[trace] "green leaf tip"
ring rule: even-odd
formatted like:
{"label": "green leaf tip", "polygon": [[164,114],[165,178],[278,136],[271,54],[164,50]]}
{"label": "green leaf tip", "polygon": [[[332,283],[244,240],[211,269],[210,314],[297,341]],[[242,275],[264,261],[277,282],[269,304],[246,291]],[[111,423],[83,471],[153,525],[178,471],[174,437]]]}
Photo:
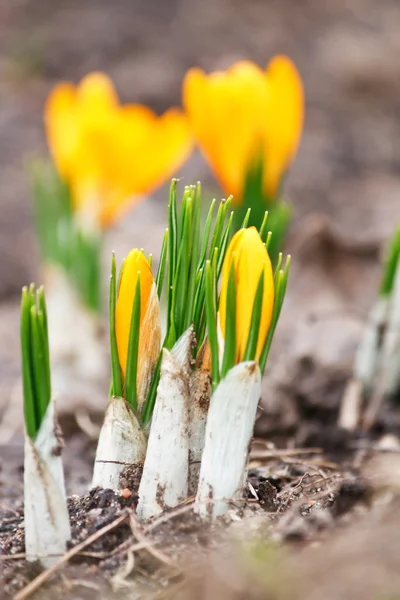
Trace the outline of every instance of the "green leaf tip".
{"label": "green leaf tip", "polygon": [[23,287],[21,297],[20,336],[24,408],[24,415],[26,431],[30,438],[34,440],[40,428],[51,398],[51,383],[47,315],[44,288],[40,287],[36,292],[34,283],[28,287]]}

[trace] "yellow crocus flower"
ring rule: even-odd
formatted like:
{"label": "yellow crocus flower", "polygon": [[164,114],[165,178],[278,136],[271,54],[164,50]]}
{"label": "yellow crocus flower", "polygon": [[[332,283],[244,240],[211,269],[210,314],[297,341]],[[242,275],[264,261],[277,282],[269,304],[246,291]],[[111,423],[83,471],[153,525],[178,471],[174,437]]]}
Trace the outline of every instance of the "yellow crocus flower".
{"label": "yellow crocus flower", "polygon": [[296,67],[288,57],[281,55],[274,57],[264,71],[250,61],[240,61],[224,72],[215,72],[207,75],[199,68],[191,69],[186,75],[183,85],[183,104],[198,144],[227,195],[233,194],[234,203],[240,204],[243,198],[244,184],[249,171],[261,160],[263,167],[263,193],[270,198],[274,198],[278,191],[282,178],[295,155],[300,141],[304,116],[304,102],[302,81]]}
{"label": "yellow crocus flower", "polygon": [[117,297],[115,317],[115,327],[119,361],[123,379],[125,381],[132,312],[137,282],[140,272],[140,325],[138,359],[137,379],[138,405],[140,410],[146,398],[149,384],[160,353],[161,337],[160,310],[156,286],[149,263],[142,251],[138,249],[132,249],[123,264]]}
{"label": "yellow crocus flower", "polygon": [[219,313],[219,321],[222,335],[225,339],[228,284],[232,263],[234,267],[236,279],[236,363],[241,362],[245,354],[251,322],[254,301],[261,273],[264,272],[264,285],[262,309],[256,355],[256,360],[259,359],[267,336],[271,321],[274,302],[274,278],[270,259],[267,251],[256,228],[252,227],[239,230],[233,237],[228,247],[223,266],[222,274]]}
{"label": "yellow crocus flower", "polygon": [[60,175],[70,186],[73,205],[77,212],[94,220],[103,228],[113,223],[132,203],[136,203],[141,196],[148,194],[172,176],[188,156],[192,147],[192,139],[186,116],[178,109],[171,109],[159,116],[145,106],[136,104],[121,105],[112,83],[106,75],[101,73],[91,73],[84,78],[77,87],[69,83],[61,83],[54,88],[48,97],[45,108],[45,120],[48,142],[55,163]]}

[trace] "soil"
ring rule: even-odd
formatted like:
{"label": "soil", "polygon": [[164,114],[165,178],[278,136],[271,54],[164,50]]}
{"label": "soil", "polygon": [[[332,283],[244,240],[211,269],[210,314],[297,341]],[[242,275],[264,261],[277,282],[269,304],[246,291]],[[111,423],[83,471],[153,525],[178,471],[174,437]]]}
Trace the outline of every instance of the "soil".
{"label": "soil", "polygon": [[[40,277],[25,164],[28,157],[46,154],[42,122],[43,103],[50,88],[61,79],[77,80],[90,70],[103,69],[111,75],[123,100],[145,102],[159,112],[180,101],[180,84],[186,69],[197,64],[208,70],[223,67],[244,56],[264,65],[275,52],[289,53],[303,75],[307,100],[305,131],[300,151],[288,179],[286,191],[296,211],[287,246],[293,257],[288,293],[271,354],[256,431],[258,441],[253,445],[245,504],[232,507],[226,520],[209,529],[201,525],[193,513],[190,502],[141,527],[134,518],[136,474],[125,477],[120,496],[107,490],[89,490],[98,430],[108,392],[58,400],[65,441],[64,460],[73,535],[71,549],[98,533],[98,539],[83,548],[39,587],[36,598],[126,598],[245,599],[352,600],[399,598],[400,580],[400,442],[400,414],[398,398],[384,403],[372,430],[346,432],[337,426],[340,402],[351,374],[354,353],[376,293],[382,249],[399,215],[400,123],[400,69],[398,59],[400,6],[397,0],[268,0],[202,0],[97,0],[53,2],[46,0],[2,0],[0,7],[0,284],[0,597],[12,597],[43,571],[15,556],[24,552],[23,515],[23,448],[18,329],[20,287]],[[108,235],[107,246],[123,257],[133,244],[157,255],[166,221],[165,186],[136,209]],[[221,194],[197,152],[180,173],[187,182],[201,179],[208,194]]]}

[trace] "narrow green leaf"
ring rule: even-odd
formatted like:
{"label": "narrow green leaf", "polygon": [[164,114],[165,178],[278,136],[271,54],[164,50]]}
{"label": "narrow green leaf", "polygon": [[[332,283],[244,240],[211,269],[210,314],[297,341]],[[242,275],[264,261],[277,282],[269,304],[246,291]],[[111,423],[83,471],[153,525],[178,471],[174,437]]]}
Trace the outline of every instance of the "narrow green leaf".
{"label": "narrow green leaf", "polygon": [[114,396],[122,397],[122,382],[120,364],[118,354],[118,350],[115,325],[115,316],[117,296],[116,289],[116,265],[115,252],[112,253],[111,269],[109,295],[109,322],[110,342],[110,346],[112,370],[112,391]]}
{"label": "narrow green leaf", "polygon": [[200,201],[199,192],[197,188],[193,206],[193,219],[191,231],[191,244],[190,261],[188,275],[188,281],[187,296],[185,312],[185,319],[183,327],[184,332],[194,321],[194,311],[196,290],[197,268],[199,257],[200,235]]}
{"label": "narrow green leaf", "polygon": [[283,258],[283,254],[280,252],[278,255],[278,257],[277,264],[275,269],[274,276],[280,272],[282,266]]}
{"label": "narrow green leaf", "polygon": [[47,408],[50,399],[47,395],[47,376],[45,370],[44,360],[45,360],[43,344],[39,330],[38,315],[38,311],[36,305],[32,305],[30,311],[31,352],[33,371],[34,394],[36,409],[35,411],[39,418],[39,430]]}
{"label": "narrow green leaf", "polygon": [[246,349],[243,360],[246,361],[255,360],[259,336],[260,327],[263,304],[264,280],[264,271],[262,271],[257,288],[253,304],[252,315]]}
{"label": "narrow green leaf", "polygon": [[264,373],[265,368],[276,327],[278,323],[285,295],[289,273],[291,257],[289,255],[286,259],[285,269],[275,273],[274,278],[274,287],[275,289],[273,313],[270,326],[265,344],[259,361],[261,373]]}
{"label": "narrow green leaf", "polygon": [[161,251],[159,263],[155,281],[157,289],[158,296],[159,300],[161,297],[165,275],[166,261],[167,257],[168,243],[168,229],[166,229],[164,235]]}
{"label": "narrow green leaf", "polygon": [[203,240],[200,254],[200,258],[198,266],[198,270],[203,268],[205,263],[208,251],[208,247],[210,236],[211,229],[213,218],[213,214],[216,202],[216,199],[213,199],[210,205],[206,220],[203,236]]}
{"label": "narrow green leaf", "polygon": [[234,214],[232,210],[227,225],[222,236],[221,242],[218,259],[217,272],[217,280],[219,280],[222,270],[223,264],[225,257],[229,241],[232,228]]}
{"label": "narrow green leaf", "polygon": [[24,411],[25,425],[27,433],[32,440],[35,440],[39,425],[35,405],[35,394],[33,378],[33,370],[31,358],[30,325],[30,310],[32,305],[31,300],[30,293],[27,287],[22,288],[21,309],[20,332],[21,351],[23,392],[24,400]]}
{"label": "narrow green leaf", "polygon": [[133,304],[132,314],[130,326],[130,330],[127,361],[125,385],[125,398],[130,405],[131,405],[135,411],[137,408],[137,373],[140,331],[140,317],[141,309],[140,286],[140,271],[138,271],[138,275]]}
{"label": "narrow green leaf", "polygon": [[243,220],[241,227],[243,230],[243,228],[247,228],[250,218],[251,212],[251,208],[248,208],[248,209]]}
{"label": "narrow green leaf", "polygon": [[187,298],[189,282],[189,268],[191,259],[191,255],[193,211],[193,197],[191,189],[187,189],[184,201],[184,212],[182,215],[182,234],[180,242],[178,264],[174,288],[174,317],[177,337],[179,338],[184,330],[186,307],[187,309]]}
{"label": "narrow green leaf", "polygon": [[267,250],[268,251],[270,244],[272,236],[272,232],[270,231],[268,231],[265,242],[265,246]]}
{"label": "narrow green leaf", "polygon": [[38,329],[39,339],[40,346],[43,357],[42,356],[43,374],[43,380],[42,384],[44,392],[44,397],[46,401],[46,409],[51,397],[51,385],[50,368],[48,346],[48,339],[45,333],[44,320],[43,312],[39,309],[37,312]]}
{"label": "narrow green leaf", "polygon": [[212,238],[211,240],[209,257],[215,247],[220,247],[221,238],[222,238],[224,224],[226,213],[231,203],[231,196],[227,200],[221,201],[218,210],[214,227]]}
{"label": "narrow green leaf", "polygon": [[48,395],[51,399],[51,375],[50,354],[48,334],[48,325],[47,308],[45,298],[44,287],[41,285],[37,292],[37,300],[38,304],[42,330],[43,330],[43,346],[45,354],[45,368],[47,376],[47,381]]}
{"label": "narrow green leaf", "polygon": [[220,380],[219,367],[218,341],[217,326],[216,297],[216,291],[215,270],[212,266],[209,260],[206,263],[206,268],[205,301],[208,336],[211,350],[212,364],[212,386],[214,391]]}
{"label": "narrow green leaf", "polygon": [[398,226],[389,242],[382,270],[382,275],[380,287],[380,296],[388,296],[391,294],[398,266],[400,262],[400,226]]}
{"label": "narrow green leaf", "polygon": [[226,307],[226,319],[225,330],[224,349],[221,373],[221,378],[224,378],[228,372],[235,364],[236,352],[236,276],[235,272],[234,261],[232,261],[231,267],[228,280],[227,298]]}
{"label": "narrow green leaf", "polygon": [[176,272],[178,249],[177,251],[178,237],[178,224],[177,213],[176,194],[177,180],[173,179],[171,183],[170,192],[170,197],[168,209],[168,272],[167,276],[168,280],[167,309],[167,332],[170,329],[172,317],[173,291],[173,285]]}
{"label": "narrow green leaf", "polygon": [[265,211],[263,220],[260,227],[259,232],[261,238],[264,243],[266,243],[268,234],[269,233],[267,228],[268,218],[268,211]]}

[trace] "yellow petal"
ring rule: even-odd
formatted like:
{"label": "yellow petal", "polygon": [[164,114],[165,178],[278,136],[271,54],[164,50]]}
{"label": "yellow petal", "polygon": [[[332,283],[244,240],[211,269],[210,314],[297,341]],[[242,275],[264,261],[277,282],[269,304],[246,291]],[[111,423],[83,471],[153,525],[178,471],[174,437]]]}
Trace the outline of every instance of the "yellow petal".
{"label": "yellow petal", "polygon": [[105,115],[119,105],[119,101],[115,89],[111,80],[106,74],[99,72],[92,72],[84,77],[77,88],[77,99],[79,103],[81,111],[86,114],[87,118],[91,118],[95,121],[100,116]]}
{"label": "yellow petal", "polygon": [[239,362],[244,358],[251,322],[253,305],[261,273],[264,271],[264,284],[263,301],[256,355],[256,360],[260,357],[271,322],[274,299],[274,285],[272,268],[268,253],[255,227],[239,230],[233,237],[228,248],[223,267],[222,275],[219,314],[222,334],[225,338],[226,324],[226,306],[228,282],[231,265],[234,264],[236,280],[236,361]]}
{"label": "yellow petal", "polygon": [[129,254],[125,260],[120,278],[120,283],[116,305],[115,322],[118,353],[121,368],[124,378],[126,374],[126,368],[132,312],[138,276],[140,271],[140,298],[141,302],[140,325],[141,329],[140,333],[140,337],[143,335],[142,326],[147,313],[151,293],[154,280],[150,266],[144,254],[139,249],[133,249]]}
{"label": "yellow petal", "polygon": [[276,56],[269,63],[266,74],[269,90],[266,111],[264,142],[264,189],[272,198],[276,193],[282,177],[289,166],[297,151],[301,136],[304,118],[304,93],[301,78],[293,62],[287,56]]}
{"label": "yellow petal", "polygon": [[58,170],[63,178],[68,178],[71,171],[71,161],[78,143],[77,130],[74,123],[76,104],[76,91],[73,85],[65,82],[58,85],[52,90],[47,99],[44,111],[45,125],[48,142],[51,154]]}
{"label": "yellow petal", "polygon": [[227,194],[233,194],[235,200],[239,202],[242,194],[244,179],[261,146],[261,124],[265,117],[265,106],[267,99],[267,85],[263,71],[253,63],[246,61],[241,61],[232,66],[228,71],[212,73],[208,77],[199,69],[193,69],[188,72],[183,82],[183,105],[188,115],[196,139],[217,178]]}
{"label": "yellow petal", "polygon": [[73,205],[83,218],[96,221],[103,227],[110,225],[134,203],[172,177],[191,152],[193,141],[186,115],[173,108],[160,117],[142,105],[120,105],[111,80],[103,73],[91,73],[84,78],[76,88],[71,84],[61,84],[51,93],[45,108],[47,135],[51,151],[60,174],[70,186]]}
{"label": "yellow petal", "polygon": [[159,116],[146,107],[139,105],[128,106],[122,108],[110,149],[110,155],[104,168],[108,175],[109,180],[116,183],[101,206],[100,221],[103,227],[108,226],[119,217],[136,202],[175,175],[177,170],[188,157],[192,149],[193,141],[186,116],[180,111],[176,109],[171,109]]}
{"label": "yellow petal", "polygon": [[291,60],[284,56],[276,56],[269,64],[266,73],[249,61],[240,61],[224,72],[217,72],[206,75],[201,69],[192,69],[187,73],[183,83],[183,104],[188,116],[196,139],[213,172],[227,194],[233,194],[235,203],[241,203],[246,175],[255,163],[263,158],[264,188],[269,195],[275,195],[281,179],[297,150],[303,125],[304,111],[303,87],[300,76]]}

